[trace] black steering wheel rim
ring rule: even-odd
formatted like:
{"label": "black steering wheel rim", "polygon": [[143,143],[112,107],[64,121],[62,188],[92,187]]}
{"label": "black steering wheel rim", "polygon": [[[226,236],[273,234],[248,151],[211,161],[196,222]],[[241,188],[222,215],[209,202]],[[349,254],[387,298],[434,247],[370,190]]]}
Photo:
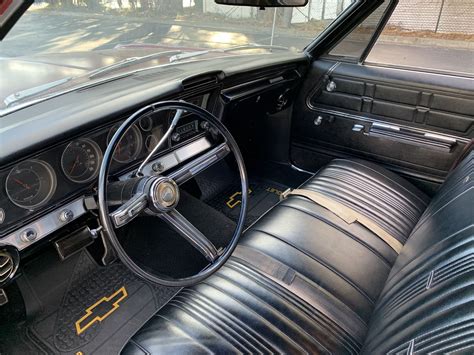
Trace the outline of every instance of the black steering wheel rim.
{"label": "black steering wheel rim", "polygon": [[[217,118],[207,111],[196,105],[181,101],[163,101],[148,105],[138,110],[122,123],[111,139],[104,154],[98,177],[98,200],[99,214],[102,230],[114,248],[119,259],[133,272],[140,277],[150,282],[165,286],[184,287],[193,285],[205,279],[214,273],[223,265],[233,252],[243,231],[248,201],[248,181],[244,161],[236,141],[227,129]],[[241,208],[237,225],[231,240],[223,252],[216,261],[196,274],[188,277],[178,278],[159,276],[145,270],[139,266],[130,258],[118,239],[111,219],[107,201],[107,191],[109,171],[115,150],[122,137],[127,131],[134,124],[145,114],[149,112],[167,111],[168,110],[183,110],[197,115],[208,122],[220,131],[236,161],[241,181]]]}

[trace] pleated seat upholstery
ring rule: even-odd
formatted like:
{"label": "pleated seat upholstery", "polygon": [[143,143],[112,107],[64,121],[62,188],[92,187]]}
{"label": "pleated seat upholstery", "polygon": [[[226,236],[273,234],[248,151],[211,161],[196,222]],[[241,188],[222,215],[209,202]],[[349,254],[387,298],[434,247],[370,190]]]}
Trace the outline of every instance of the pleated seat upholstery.
{"label": "pleated seat upholstery", "polygon": [[415,187],[397,175],[372,163],[360,160],[353,160],[335,159],[323,169],[312,179],[303,188],[319,192],[369,217],[386,230],[398,240],[404,244],[429,202],[429,198]]}
{"label": "pleated seat upholstery", "polygon": [[474,340],[474,302],[473,163],[472,154],[454,171],[431,204],[426,196],[400,177],[375,165],[361,161],[335,160],[303,186],[331,197],[384,225],[405,245],[399,255],[379,237],[358,223],[348,224],[328,210],[303,197],[291,196],[274,207],[245,233],[232,257],[218,272],[200,284],[182,291],[141,328],[122,351],[126,354],[174,353],[379,353],[446,350],[453,351],[470,349]]}

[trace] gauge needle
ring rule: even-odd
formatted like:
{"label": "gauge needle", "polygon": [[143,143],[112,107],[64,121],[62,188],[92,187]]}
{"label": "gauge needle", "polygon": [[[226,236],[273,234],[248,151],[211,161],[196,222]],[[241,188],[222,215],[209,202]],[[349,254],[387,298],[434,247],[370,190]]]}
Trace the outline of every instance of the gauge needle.
{"label": "gauge needle", "polygon": [[22,186],[26,189],[28,190],[32,188],[27,184],[18,179],[14,178],[12,179],[18,184]]}
{"label": "gauge needle", "polygon": [[69,172],[69,174],[73,174],[72,173],[74,170],[76,166],[79,162],[79,154],[78,156],[77,154],[74,162]]}

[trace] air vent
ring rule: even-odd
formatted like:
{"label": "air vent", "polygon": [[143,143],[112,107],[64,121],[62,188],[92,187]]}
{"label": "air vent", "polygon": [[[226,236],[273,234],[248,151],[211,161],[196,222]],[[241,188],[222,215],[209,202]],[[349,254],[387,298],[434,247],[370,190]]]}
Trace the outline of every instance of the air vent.
{"label": "air vent", "polygon": [[195,89],[213,86],[217,84],[218,80],[217,73],[213,74],[211,74],[196,76],[183,80],[183,87],[185,90],[190,89]]}
{"label": "air vent", "polygon": [[12,250],[0,249],[0,286],[6,283],[12,279],[14,275],[17,270],[19,262],[19,258],[18,251],[13,248],[8,248]]}

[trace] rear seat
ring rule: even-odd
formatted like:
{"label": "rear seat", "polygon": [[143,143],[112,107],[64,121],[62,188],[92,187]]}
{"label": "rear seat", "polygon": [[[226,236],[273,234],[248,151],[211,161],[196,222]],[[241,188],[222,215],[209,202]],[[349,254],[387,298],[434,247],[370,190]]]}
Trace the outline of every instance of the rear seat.
{"label": "rear seat", "polygon": [[328,210],[303,197],[291,196],[271,210],[246,232],[234,254],[218,273],[196,286],[182,291],[135,335],[124,349],[124,353],[197,352],[250,352],[278,353],[309,352],[340,353],[370,353],[445,351],[466,350],[474,342],[474,256],[473,209],[474,193],[473,152],[453,173],[430,204],[426,196],[401,178],[373,164],[361,161],[335,160],[302,187],[320,192],[364,214],[391,231],[404,246],[399,255],[374,233],[357,223],[348,224]]}

